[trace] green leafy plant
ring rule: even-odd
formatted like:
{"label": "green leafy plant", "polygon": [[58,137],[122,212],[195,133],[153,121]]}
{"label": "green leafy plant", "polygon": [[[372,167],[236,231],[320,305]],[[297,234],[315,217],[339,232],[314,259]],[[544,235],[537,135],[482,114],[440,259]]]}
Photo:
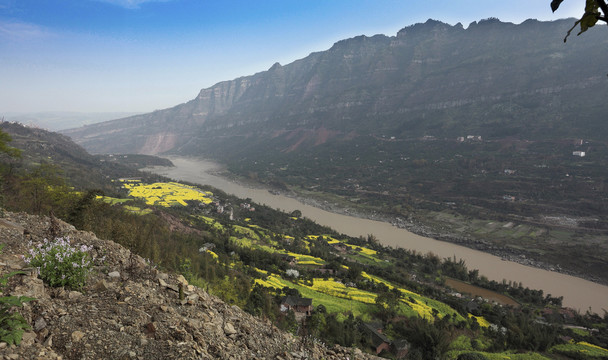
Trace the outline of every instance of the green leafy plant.
{"label": "green leafy plant", "polygon": [[92,266],[92,259],[88,252],[92,249],[84,245],[77,247],[71,245],[69,238],[58,238],[53,241],[44,240],[44,242],[32,247],[31,248],[28,255],[24,257],[25,262],[29,265],[36,268],[41,279],[50,286],[55,287],[59,287],[64,286],[73,289],[80,289],[85,285],[87,276]]}
{"label": "green leafy plant", "polygon": [[[0,299],[0,341],[6,342],[9,345],[16,344],[18,345],[21,341],[24,331],[31,328],[30,326],[20,313],[14,311],[14,307],[22,307],[24,303],[25,303],[36,299],[24,296],[23,296],[2,296]],[[3,291],[7,284],[9,278],[18,274],[25,274],[24,272],[18,271],[14,271],[0,277],[0,291]],[[0,253],[2,250],[3,246],[0,246]]]}

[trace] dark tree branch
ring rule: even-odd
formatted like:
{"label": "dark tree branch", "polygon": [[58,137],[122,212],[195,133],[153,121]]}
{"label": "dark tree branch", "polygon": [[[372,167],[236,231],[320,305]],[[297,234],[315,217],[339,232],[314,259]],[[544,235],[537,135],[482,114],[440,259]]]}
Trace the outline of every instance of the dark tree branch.
{"label": "dark tree branch", "polygon": [[608,16],[608,5],[605,0],[595,0],[598,5],[602,11],[604,15],[603,17],[598,17],[598,20],[602,20],[603,21],[608,22],[606,19],[606,16]]}

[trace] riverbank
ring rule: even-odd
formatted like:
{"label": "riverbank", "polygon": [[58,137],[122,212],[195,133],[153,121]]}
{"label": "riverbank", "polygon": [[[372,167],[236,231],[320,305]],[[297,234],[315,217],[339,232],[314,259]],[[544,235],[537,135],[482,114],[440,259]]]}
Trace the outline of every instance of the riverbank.
{"label": "riverbank", "polygon": [[[329,226],[337,231],[353,237],[366,236],[372,233],[384,246],[401,247],[425,254],[431,252],[442,258],[450,258],[463,259],[470,269],[478,269],[480,273],[489,279],[499,282],[506,280],[521,282],[524,287],[543,290],[545,294],[564,297],[563,305],[582,311],[591,310],[600,314],[604,308],[608,308],[608,287],[600,284],[554,271],[548,271],[541,268],[522,265],[517,262],[505,261],[502,256],[498,257],[487,252],[483,252],[438,237],[441,241],[433,239],[435,234],[425,237],[395,225],[378,214],[355,214],[353,210],[337,208],[334,202],[321,202],[307,198],[299,202],[295,193],[288,194],[283,191],[280,195],[272,194],[267,187],[260,189],[259,185],[245,179],[235,179],[234,175],[225,178],[225,169],[212,162],[198,159],[173,157],[174,168],[157,168],[148,170],[173,179],[212,186],[243,199],[248,198],[255,202],[288,212],[300,210],[304,216],[322,225]],[[414,231],[425,233],[423,229],[413,227]]]}
{"label": "riverbank", "polygon": [[[224,166],[218,164],[217,170],[207,172],[212,175],[224,178],[241,186],[251,188],[264,189],[275,195],[283,195],[304,204],[337,214],[375,221],[380,221],[423,237],[454,244],[487,253],[498,257],[503,261],[514,262],[523,265],[580,278],[603,285],[608,285],[608,280],[593,276],[569,269],[563,268],[559,265],[541,261],[530,257],[527,252],[510,247],[497,245],[485,240],[475,239],[464,235],[447,232],[439,232],[417,220],[417,216],[411,216],[407,219],[377,212],[366,212],[334,203],[325,199],[317,194],[309,192],[299,191],[293,188],[288,190],[276,188],[229,172]],[[449,230],[443,227],[443,231]]]}

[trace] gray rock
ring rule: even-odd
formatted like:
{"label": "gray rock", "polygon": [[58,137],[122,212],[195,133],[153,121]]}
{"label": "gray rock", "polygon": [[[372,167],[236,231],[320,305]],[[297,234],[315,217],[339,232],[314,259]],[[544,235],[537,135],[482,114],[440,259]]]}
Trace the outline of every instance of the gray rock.
{"label": "gray rock", "polygon": [[78,342],[82,340],[84,338],[85,334],[85,333],[82,332],[77,330],[77,331],[72,332],[71,337],[73,342]]}
{"label": "gray rock", "polygon": [[31,346],[34,342],[37,336],[36,333],[29,331],[31,332],[27,332],[23,333],[22,337],[21,346]]}
{"label": "gray rock", "polygon": [[177,281],[185,286],[188,286],[188,282],[183,275],[179,275],[177,278]]}
{"label": "gray rock", "polygon": [[34,326],[34,330],[37,332],[39,332],[47,326],[47,324],[44,318],[42,317],[38,317],[35,321]]}
{"label": "gray rock", "polygon": [[103,279],[99,281],[93,286],[93,290],[98,292],[102,292],[108,290],[109,288],[109,284]]}
{"label": "gray rock", "polygon": [[68,295],[68,298],[71,299],[76,299],[82,296],[82,293],[81,293],[77,291],[70,291]]}
{"label": "gray rock", "polygon": [[167,273],[159,273],[157,276],[158,279],[161,280],[168,280],[169,277]]}
{"label": "gray rock", "polygon": [[236,334],[237,332],[233,325],[232,324],[227,322],[224,326],[224,333],[229,336],[230,335]]}

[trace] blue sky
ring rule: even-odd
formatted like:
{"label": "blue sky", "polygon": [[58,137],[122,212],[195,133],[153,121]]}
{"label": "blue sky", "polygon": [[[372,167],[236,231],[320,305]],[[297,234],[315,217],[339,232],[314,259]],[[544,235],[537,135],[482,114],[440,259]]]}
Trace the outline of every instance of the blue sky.
{"label": "blue sky", "polygon": [[228,80],[266,70],[276,62],[287,64],[312,52],[327,50],[335,41],[360,35],[383,34],[393,36],[403,27],[432,18],[451,24],[462,23],[465,27],[471,22],[490,17],[516,23],[532,18],[546,20],[577,16],[582,13],[584,0],[566,0],[555,15],[549,8],[550,0],[439,0],[435,1],[409,0],[170,0],[0,0],[0,118],[3,112],[69,111],[92,112],[112,112],[117,111],[146,112],[169,107],[191,100],[202,89],[224,80]]}

